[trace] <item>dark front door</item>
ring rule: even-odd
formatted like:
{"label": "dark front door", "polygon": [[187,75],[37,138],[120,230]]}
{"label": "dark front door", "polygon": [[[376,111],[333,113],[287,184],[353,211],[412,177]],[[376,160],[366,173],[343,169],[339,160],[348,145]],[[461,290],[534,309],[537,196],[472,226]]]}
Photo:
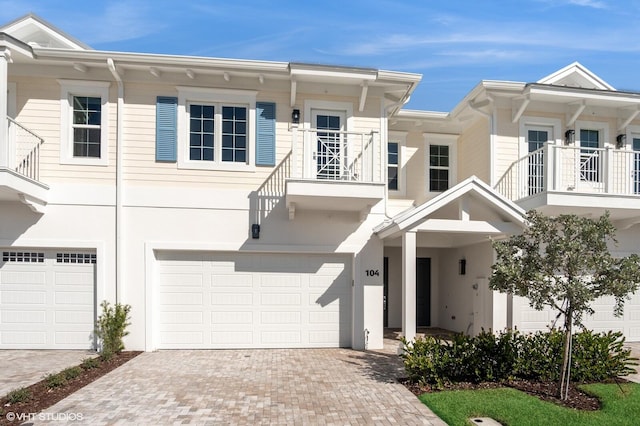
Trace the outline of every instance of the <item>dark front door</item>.
{"label": "dark front door", "polygon": [[388,328],[388,287],[389,285],[388,278],[389,280],[388,262],[389,261],[388,257],[384,257],[383,262],[383,304],[384,322],[383,326]]}
{"label": "dark front door", "polygon": [[423,327],[430,326],[430,305],[431,301],[430,294],[430,258],[417,258],[416,265],[416,325],[419,327]]}

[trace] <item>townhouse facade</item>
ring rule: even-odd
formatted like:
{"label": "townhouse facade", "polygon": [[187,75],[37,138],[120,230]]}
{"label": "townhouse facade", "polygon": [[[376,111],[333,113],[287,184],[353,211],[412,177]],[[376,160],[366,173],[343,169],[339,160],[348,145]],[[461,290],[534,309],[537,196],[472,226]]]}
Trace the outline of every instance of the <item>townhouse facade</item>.
{"label": "townhouse facade", "polygon": [[[399,328],[411,339],[419,327],[433,326],[469,333],[515,326],[528,331],[552,324],[554,313],[533,311],[524,300],[490,291],[487,284],[493,257],[490,240],[521,232],[525,210],[535,208],[549,214],[569,212],[596,216],[608,210],[620,232],[616,253],[639,252],[640,94],[616,90],[577,62],[535,83],[481,81],[450,113],[402,109],[422,76],[403,72],[309,64],[97,51],[32,14],[0,27],[0,109],[0,189],[0,348],[89,348],[95,345],[92,330],[102,300],[131,304],[132,322],[126,342],[129,349],[319,347],[381,348],[384,328]],[[640,340],[640,299],[634,296],[626,305],[624,318],[614,318],[610,301],[599,301],[589,325],[597,330],[621,329],[629,340]]]}

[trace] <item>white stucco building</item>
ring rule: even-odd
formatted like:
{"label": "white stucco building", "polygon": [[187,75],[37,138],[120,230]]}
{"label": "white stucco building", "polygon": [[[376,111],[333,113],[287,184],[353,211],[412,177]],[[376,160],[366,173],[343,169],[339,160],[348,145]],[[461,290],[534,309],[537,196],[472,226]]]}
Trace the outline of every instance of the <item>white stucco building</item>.
{"label": "white stucco building", "polygon": [[[640,252],[640,94],[619,92],[577,62],[535,83],[482,81],[450,113],[402,110],[422,76],[403,72],[292,63],[97,51],[30,14],[0,28],[0,99],[0,170],[0,348],[89,348],[98,305],[103,299],[132,305],[132,324],[126,342],[128,349],[308,347],[381,348],[384,327],[401,328],[408,338],[424,325],[471,333],[514,326],[527,331],[546,327],[554,313],[533,311],[524,300],[490,291],[487,284],[494,255],[489,241],[522,231],[524,210],[534,208],[549,214],[568,212],[597,216],[608,210],[620,232],[617,253]],[[620,329],[631,340],[640,340],[640,297],[634,297],[626,306],[624,318],[613,318],[611,301],[602,301],[588,324],[596,329]]]}

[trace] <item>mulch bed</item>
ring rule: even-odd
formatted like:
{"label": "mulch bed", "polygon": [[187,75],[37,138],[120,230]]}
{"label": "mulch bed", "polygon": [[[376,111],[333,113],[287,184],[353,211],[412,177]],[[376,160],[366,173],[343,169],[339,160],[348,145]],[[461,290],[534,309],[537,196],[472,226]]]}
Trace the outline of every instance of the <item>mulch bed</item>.
{"label": "mulch bed", "polygon": [[[570,408],[587,411],[593,411],[601,409],[601,404],[599,399],[582,391],[573,385],[570,386],[568,400],[562,400],[557,397],[557,390],[558,384],[555,382],[541,382],[521,380],[501,382],[467,383],[461,383],[447,384],[441,390],[429,385],[420,385],[409,381],[405,378],[399,379],[401,383],[417,396],[426,393],[435,392],[445,390],[466,390],[489,389],[508,387],[514,388],[536,397],[542,400],[550,402]],[[620,383],[627,382],[623,379],[618,379]]]}
{"label": "mulch bed", "polygon": [[[68,381],[63,386],[51,389],[46,386],[46,381],[42,380],[26,388],[31,392],[31,398],[26,401],[13,404],[9,404],[5,394],[0,399],[0,425],[12,425],[24,422],[16,417],[12,422],[7,417],[8,413],[19,414],[23,413],[28,414],[38,413],[55,404],[66,397],[132,359],[142,352],[136,351],[126,351],[115,355],[107,361],[101,361],[99,365],[95,368],[85,370],[77,377]],[[10,414],[9,418],[14,417]]]}

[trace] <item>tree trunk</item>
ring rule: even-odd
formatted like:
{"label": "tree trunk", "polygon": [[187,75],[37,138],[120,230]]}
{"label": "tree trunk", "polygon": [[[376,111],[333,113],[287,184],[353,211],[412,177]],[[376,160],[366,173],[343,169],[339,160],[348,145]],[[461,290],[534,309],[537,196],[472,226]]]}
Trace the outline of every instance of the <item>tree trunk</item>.
{"label": "tree trunk", "polygon": [[558,395],[560,399],[564,400],[568,396],[563,391],[568,388],[570,379],[569,374],[571,345],[572,333],[572,309],[568,308],[565,315],[565,335],[562,366],[561,377],[559,385]]}

